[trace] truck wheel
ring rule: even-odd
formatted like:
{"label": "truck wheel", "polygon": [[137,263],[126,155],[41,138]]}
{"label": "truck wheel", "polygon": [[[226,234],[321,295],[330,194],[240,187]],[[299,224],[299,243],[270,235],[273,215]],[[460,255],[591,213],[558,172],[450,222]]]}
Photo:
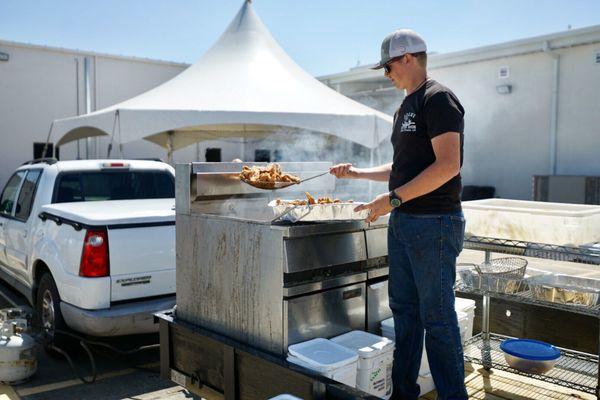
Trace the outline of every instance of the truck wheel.
{"label": "truck wheel", "polygon": [[72,342],[68,338],[61,334],[56,332],[56,330],[66,331],[68,329],[64,321],[60,308],[60,297],[54,279],[50,273],[45,273],[40,280],[37,291],[36,300],[36,326],[41,332],[46,334],[47,343],[45,348],[52,356],[54,352],[49,351],[48,346],[52,344],[59,347],[67,346]]}

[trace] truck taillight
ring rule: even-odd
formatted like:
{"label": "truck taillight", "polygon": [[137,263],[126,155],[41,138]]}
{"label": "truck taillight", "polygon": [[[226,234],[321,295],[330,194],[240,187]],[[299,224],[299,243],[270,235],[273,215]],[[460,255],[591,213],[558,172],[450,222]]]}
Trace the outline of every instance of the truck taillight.
{"label": "truck taillight", "polygon": [[79,275],[85,277],[102,277],[109,276],[109,270],[108,237],[106,230],[87,230],[84,242],[80,266]]}

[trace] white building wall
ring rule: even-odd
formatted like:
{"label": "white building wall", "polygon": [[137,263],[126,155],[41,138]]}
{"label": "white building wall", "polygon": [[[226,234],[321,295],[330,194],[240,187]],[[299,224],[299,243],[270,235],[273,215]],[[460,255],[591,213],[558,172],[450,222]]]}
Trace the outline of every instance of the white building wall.
{"label": "white building wall", "polygon": [[[185,69],[188,65],[159,61],[106,55],[0,41],[0,51],[9,54],[9,60],[0,64],[0,189],[4,185],[16,167],[33,157],[33,142],[45,142],[50,125],[53,120],[85,113],[84,59],[87,55],[90,59],[90,94],[92,111],[111,105],[142,93],[170,79]],[[186,147],[174,152],[174,162],[184,162],[196,160],[204,161],[206,147],[221,147],[223,161],[239,157],[241,150],[240,143],[209,141]],[[153,143],[141,141],[123,145],[123,157],[157,157],[166,159],[166,151]],[[65,144],[60,149],[60,159],[86,158],[86,140]],[[106,137],[91,138],[90,157],[106,157],[110,139]],[[110,157],[115,158],[121,157],[117,137]],[[51,138],[51,142],[55,142],[60,138]]]}
{"label": "white building wall", "polygon": [[600,63],[595,63],[595,54],[600,51],[600,43],[576,47],[560,52],[561,56],[560,65],[560,87],[558,121],[558,141],[557,174],[582,175],[600,175]]}
{"label": "white building wall", "polygon": [[[533,54],[433,69],[429,72],[432,77],[453,90],[465,108],[465,139],[464,148],[463,185],[495,186],[497,196],[524,199],[531,199],[531,175],[549,173],[550,114],[553,61],[547,54]],[[495,88],[499,85],[511,85],[513,91],[509,94],[499,94]],[[509,78],[498,78],[499,67],[509,66]]]}

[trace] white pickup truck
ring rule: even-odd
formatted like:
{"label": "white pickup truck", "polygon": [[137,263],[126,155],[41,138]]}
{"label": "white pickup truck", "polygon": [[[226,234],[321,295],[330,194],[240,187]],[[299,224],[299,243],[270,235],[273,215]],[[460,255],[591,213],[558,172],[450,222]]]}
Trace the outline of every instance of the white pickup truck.
{"label": "white pickup truck", "polygon": [[18,168],[7,183],[0,196],[0,277],[25,295],[34,308],[38,326],[51,332],[68,327],[79,332],[96,336],[115,336],[156,331],[152,313],[175,305],[175,229],[174,168],[162,162],[135,160],[79,160],[73,161],[35,160]]}

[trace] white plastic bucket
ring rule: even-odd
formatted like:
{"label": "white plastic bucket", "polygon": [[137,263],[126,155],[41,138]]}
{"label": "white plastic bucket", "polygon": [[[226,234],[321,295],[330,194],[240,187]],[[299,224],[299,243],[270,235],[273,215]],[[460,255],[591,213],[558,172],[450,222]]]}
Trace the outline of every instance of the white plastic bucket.
{"label": "white plastic bucket", "polygon": [[[462,344],[472,336],[473,322],[475,305],[475,301],[473,300],[456,298],[456,309]],[[392,317],[381,322],[382,335],[390,340],[395,341],[394,321]],[[424,343],[420,366],[419,373],[420,376],[424,376],[430,373],[429,365]]]}
{"label": "white plastic bucket", "polygon": [[288,347],[288,361],[314,371],[322,375],[352,387],[356,387],[357,367],[357,363],[358,357],[357,353],[346,348],[329,340],[321,338],[317,338],[309,341],[292,345]]}
{"label": "white plastic bucket", "polygon": [[357,383],[357,388],[373,395],[383,398],[390,398],[392,391],[392,374],[394,343],[390,339],[361,331],[352,331],[331,339],[335,343],[354,351],[358,354]]}
{"label": "white plastic bucket", "polygon": [[435,390],[435,385],[432,376],[430,372],[429,372],[425,374],[420,374],[417,380],[417,384],[419,384],[420,388],[420,396],[422,396],[434,390]]}
{"label": "white plastic bucket", "polygon": [[[469,339],[473,336],[473,326],[475,307],[475,300],[468,299],[457,297],[455,299],[455,311],[460,312],[458,311],[466,313],[468,317],[468,321],[465,327],[466,330],[463,339],[463,343]],[[461,337],[463,336],[461,330]]]}

